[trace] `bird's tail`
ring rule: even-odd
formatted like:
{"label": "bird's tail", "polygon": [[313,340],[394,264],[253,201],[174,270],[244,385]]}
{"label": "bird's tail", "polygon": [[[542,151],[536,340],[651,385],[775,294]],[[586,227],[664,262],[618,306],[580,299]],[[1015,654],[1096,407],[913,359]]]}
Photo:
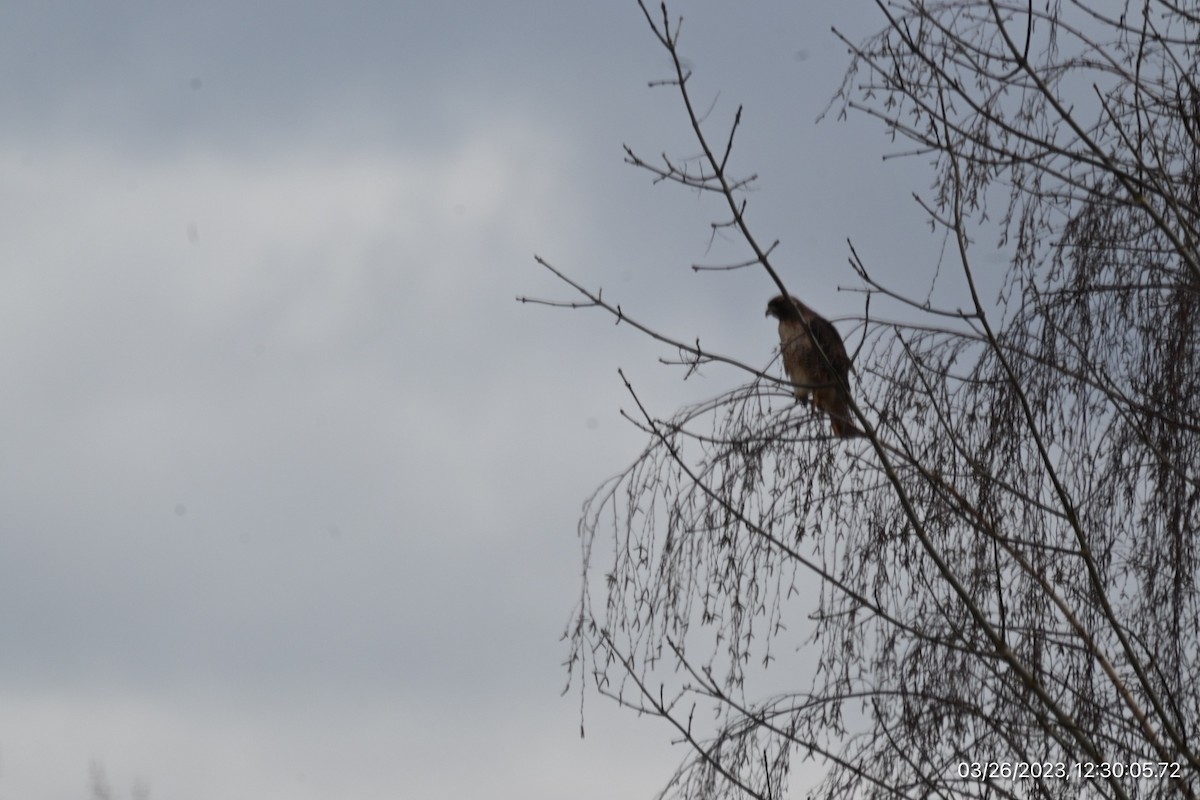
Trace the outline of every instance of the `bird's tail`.
{"label": "bird's tail", "polygon": [[831,416],[831,424],[834,435],[840,438],[850,438],[865,437],[865,433],[859,429],[847,420],[835,416]]}

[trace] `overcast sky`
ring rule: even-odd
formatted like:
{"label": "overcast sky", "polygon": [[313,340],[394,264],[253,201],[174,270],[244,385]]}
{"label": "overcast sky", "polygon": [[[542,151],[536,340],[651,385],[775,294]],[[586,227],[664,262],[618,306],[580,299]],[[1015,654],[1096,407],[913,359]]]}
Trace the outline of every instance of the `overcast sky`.
{"label": "overcast sky", "polygon": [[[688,381],[656,364],[662,349],[596,314],[518,305],[513,296],[570,297],[533,259],[534,252],[669,332],[757,364],[768,364],[776,333],[762,312],[773,288],[762,272],[694,275],[687,266],[748,257],[736,242],[710,244],[708,225],[721,208],[622,164],[623,142],[648,155],[697,152],[675,93],[646,86],[669,66],[634,2],[108,2],[6,3],[0,15],[0,800],[73,800],[86,795],[91,764],[101,764],[118,795],[193,800],[419,797],[650,798],[685,754],[663,726],[587,700],[587,739],[579,740],[579,695],[562,696],[566,648],[559,638],[580,585],[576,516],[590,489],[634,458],[644,442],[617,414],[628,402],[615,371],[622,366],[660,414],[744,379],[715,367]],[[880,160],[897,146],[867,117],[817,122],[848,63],[833,24],[858,38],[882,24],[871,3],[687,2],[683,46],[715,126],[745,104],[735,171],[761,175],[749,214],[761,241],[782,240],[776,261],[793,291],[832,318],[861,310],[846,263],[848,237],[875,266],[901,274],[937,248],[908,194],[929,182],[919,163]]]}

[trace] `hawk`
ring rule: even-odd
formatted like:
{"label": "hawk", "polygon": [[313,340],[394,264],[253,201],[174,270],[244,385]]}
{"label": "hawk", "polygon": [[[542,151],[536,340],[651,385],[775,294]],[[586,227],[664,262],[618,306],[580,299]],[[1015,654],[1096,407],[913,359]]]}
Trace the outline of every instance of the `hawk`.
{"label": "hawk", "polygon": [[851,422],[849,387],[850,360],[841,337],[833,325],[794,297],[780,295],[770,299],[765,315],[777,317],[783,363],[787,376],[794,385],[796,402],[808,402],[811,396],[812,408],[829,414],[834,435],[845,438],[864,435]]}

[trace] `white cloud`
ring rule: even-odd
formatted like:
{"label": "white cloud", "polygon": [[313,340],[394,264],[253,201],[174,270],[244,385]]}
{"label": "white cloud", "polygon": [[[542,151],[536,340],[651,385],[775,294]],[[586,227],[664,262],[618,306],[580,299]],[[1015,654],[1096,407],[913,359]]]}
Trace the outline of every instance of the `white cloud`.
{"label": "white cloud", "polygon": [[[559,681],[557,628],[572,599],[569,588],[550,603],[537,582],[559,593],[577,574],[570,516],[579,499],[556,489],[573,472],[538,458],[559,445],[534,434],[543,403],[522,381],[544,385],[546,397],[578,395],[580,387],[545,377],[499,341],[523,324],[512,298],[537,246],[566,246],[586,208],[561,202],[560,164],[569,152],[547,128],[500,117],[448,151],[337,153],[294,146],[252,161],[214,151],[143,161],[90,147],[0,151],[0,163],[17,164],[0,205],[12,231],[0,245],[0,365],[5,375],[0,450],[21,455],[0,464],[0,602],[24,612],[0,626],[16,647],[0,663],[8,709],[27,704],[0,733],[5,768],[0,796],[78,796],[91,758],[103,758],[118,790],[140,778],[165,796],[323,797],[354,781],[340,796],[378,797],[410,782],[393,761],[431,722],[399,712],[407,697],[434,693],[442,713],[462,713],[457,696],[477,665],[468,654],[481,643],[496,649],[501,671],[544,667],[552,704]],[[259,707],[242,716],[237,704],[277,693],[285,707],[315,692],[341,728],[331,734],[318,718]],[[387,695],[393,716],[361,711]],[[562,558],[561,566],[538,572],[537,559]],[[549,556],[538,549],[546,537],[561,538]]]}

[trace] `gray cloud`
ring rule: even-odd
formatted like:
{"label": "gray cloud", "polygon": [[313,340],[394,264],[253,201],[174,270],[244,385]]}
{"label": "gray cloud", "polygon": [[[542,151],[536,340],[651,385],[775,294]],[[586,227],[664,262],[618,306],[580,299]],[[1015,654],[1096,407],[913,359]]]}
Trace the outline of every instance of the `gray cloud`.
{"label": "gray cloud", "polygon": [[[598,315],[517,305],[513,295],[570,296],[531,261],[535,251],[674,333],[765,365],[773,340],[760,311],[768,285],[756,279],[692,275],[689,264],[744,257],[734,243],[706,238],[721,210],[620,164],[623,141],[645,152],[695,153],[674,95],[644,87],[667,68],[633,4],[362,3],[303,10],[292,4],[41,4],[6,11],[0,21],[0,173],[0,420],[0,698],[1,796],[76,797],[86,786],[88,761],[101,759],[118,789],[144,778],[154,796],[377,797],[385,794],[602,797],[652,793],[681,756],[663,731],[588,701],[589,739],[578,741],[577,697],[560,698],[565,651],[558,638],[579,586],[575,518],[584,495],[638,452],[643,440],[617,414],[630,403],[614,372],[623,366],[662,412],[741,380],[714,367],[686,384],[654,363],[661,350]],[[751,210],[793,278],[832,312],[857,308],[838,288],[845,254],[844,237],[895,258],[907,173],[876,169],[880,140],[869,126],[811,125],[841,76],[840,48],[824,33],[831,20],[780,2],[749,16],[710,2],[688,5],[687,47],[715,124],[739,101],[748,106],[739,169],[764,174]]]}

